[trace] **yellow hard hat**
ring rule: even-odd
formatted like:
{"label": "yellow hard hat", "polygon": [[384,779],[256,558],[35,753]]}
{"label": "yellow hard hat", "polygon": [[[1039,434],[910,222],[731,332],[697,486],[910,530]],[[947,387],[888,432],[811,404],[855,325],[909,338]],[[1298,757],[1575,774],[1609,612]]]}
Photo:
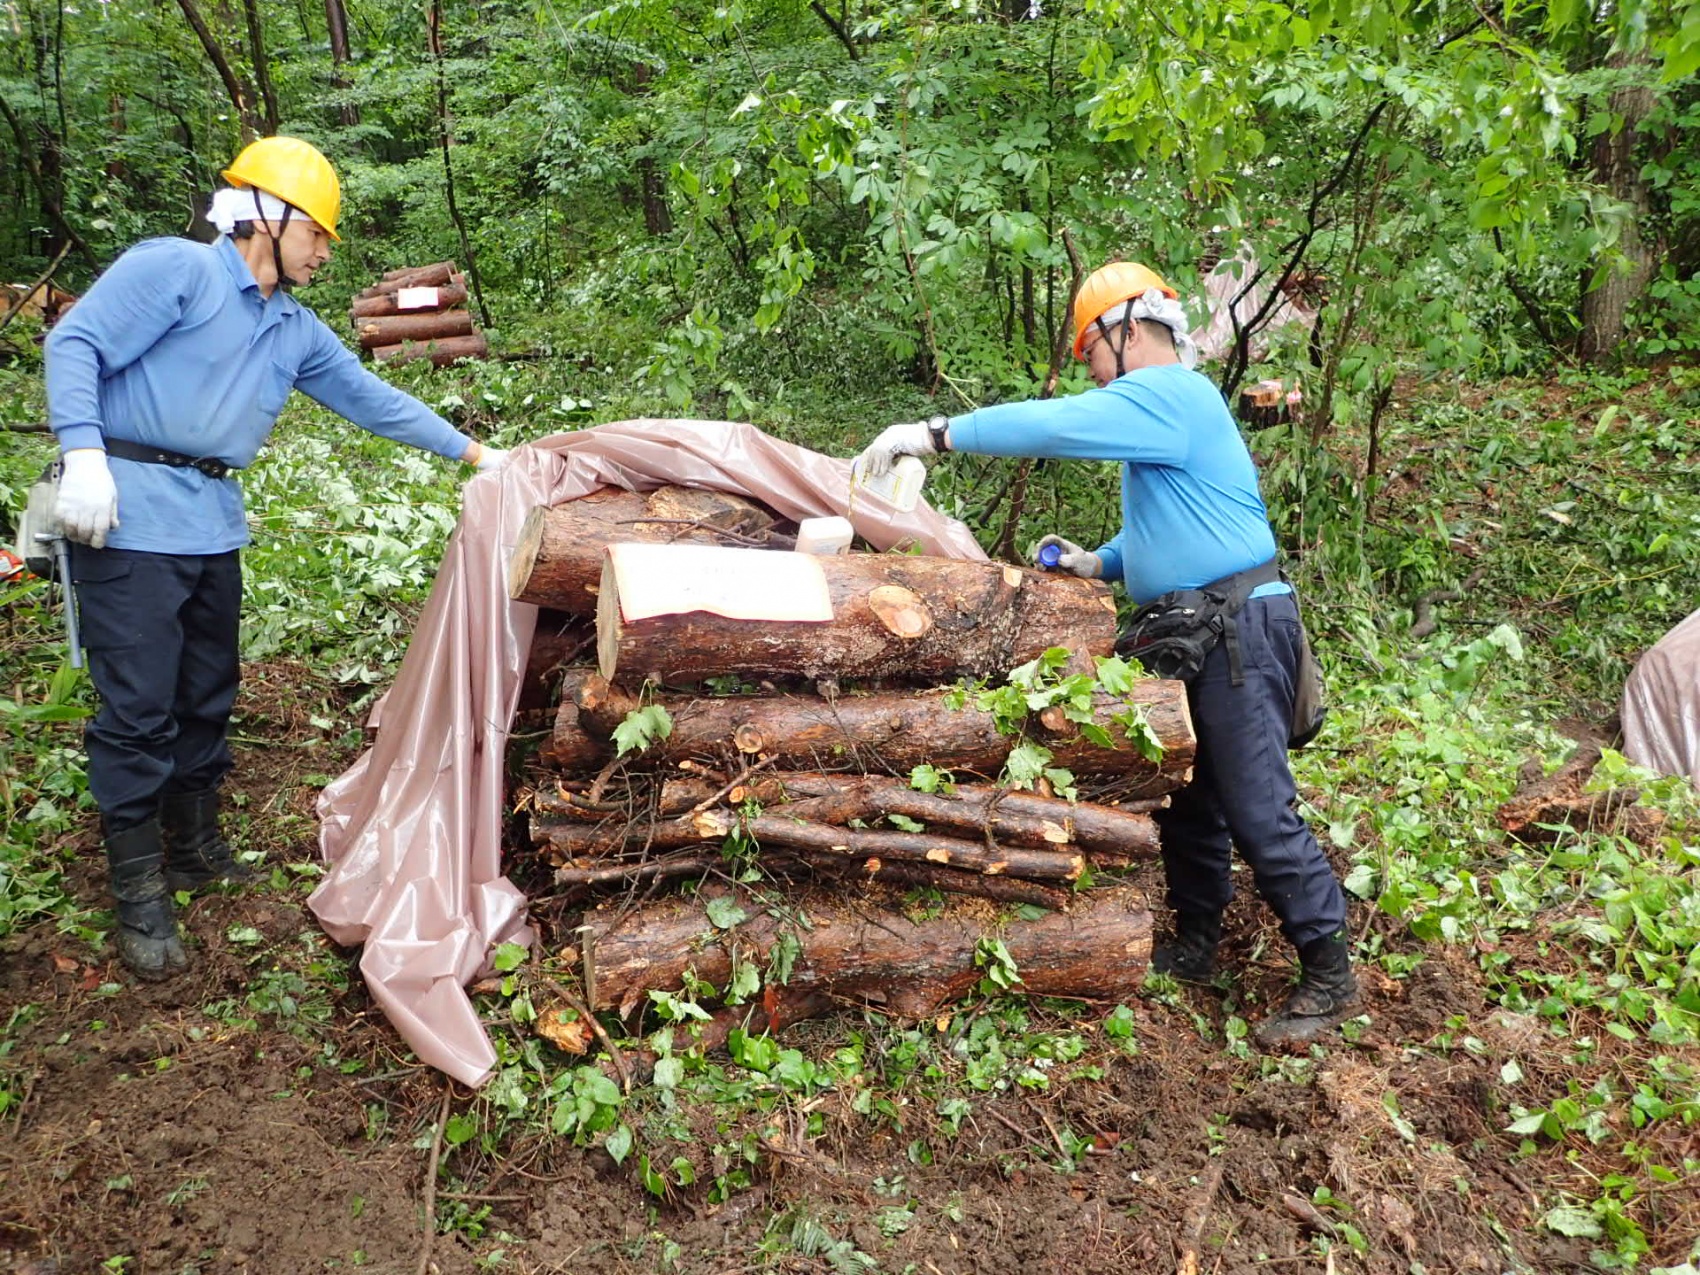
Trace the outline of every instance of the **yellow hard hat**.
{"label": "yellow hard hat", "polygon": [[1172,299],[1178,299],[1178,293],[1150,268],[1140,264],[1128,262],[1116,262],[1101,267],[1084,281],[1074,303],[1075,336],[1074,354],[1077,359],[1084,359],[1084,344],[1089,327],[1112,307],[1142,295],[1151,288],[1159,289]]}
{"label": "yellow hard hat", "polygon": [[257,140],[247,146],[221,175],[234,186],[255,188],[294,206],[324,229],[332,239],[341,241],[336,229],[341,203],[340,184],[333,167],[319,150],[307,142],[290,137],[276,136]]}

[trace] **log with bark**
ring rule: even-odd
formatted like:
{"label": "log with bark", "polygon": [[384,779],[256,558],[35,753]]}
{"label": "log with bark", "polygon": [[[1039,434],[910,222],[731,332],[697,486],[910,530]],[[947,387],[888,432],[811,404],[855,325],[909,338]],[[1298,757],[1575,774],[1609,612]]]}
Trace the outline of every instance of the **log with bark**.
{"label": "log with bark", "polygon": [[[922,822],[931,830],[997,843],[1031,846],[1075,846],[1093,858],[1130,859],[1151,857],[1158,849],[1157,829],[1149,813],[983,785],[956,785],[949,793],[916,791],[906,780],[882,775],[837,775],[814,772],[772,772],[752,776],[727,790],[723,800],[735,808],[752,799],[779,816],[807,800],[814,819],[844,825],[855,819],[869,822],[890,815]],[[705,780],[668,780],[659,798],[661,814],[685,813],[714,798],[717,790]]]}
{"label": "log with bark", "polygon": [[399,291],[354,299],[350,308],[351,320],[416,313],[420,311],[441,311],[464,305],[467,299],[467,292],[464,286],[446,284],[435,288],[436,295],[432,305],[420,307],[401,308]]}
{"label": "log with bark", "polygon": [[790,803],[775,813],[745,817],[719,808],[656,823],[612,821],[602,825],[588,825],[571,816],[533,815],[533,842],[549,845],[554,861],[573,868],[593,866],[588,862],[707,844],[717,845],[736,831],[765,851],[776,848],[789,857],[828,862],[876,859],[936,865],[986,875],[1055,882],[1078,880],[1085,868],[1084,856],[1069,847],[1000,845],[929,832],[885,831],[846,828],[826,822],[839,811],[831,797]]}
{"label": "log with bark", "polygon": [[725,545],[771,544],[777,548],[792,548],[795,540],[775,534],[777,518],[757,503],[727,492],[671,486],[644,493],[606,487],[559,506],[535,508],[522,526],[510,560],[509,591],[512,598],[578,615],[594,616],[607,544],[622,542],[684,542]]}
{"label": "log with bark", "polygon": [[785,938],[799,947],[787,982],[779,983],[769,972],[761,1001],[771,1015],[779,1005],[836,1000],[868,1003],[905,1017],[928,1016],[976,987],[986,972],[975,962],[983,939],[999,939],[1020,973],[1020,989],[1034,995],[1117,1001],[1134,994],[1143,980],[1151,949],[1152,917],[1142,893],[1129,887],[1092,890],[1076,897],[1069,912],[1048,912],[1032,920],[1009,916],[981,899],[952,902],[930,918],[914,921],[892,906],[888,892],[860,899],[822,890],[794,897],[790,917],[807,916],[806,927],[751,905],[744,921],[722,930],[709,921],[701,898],[663,898],[634,909],[615,899],[586,912],[584,936],[595,970],[592,1008],[628,1015],[653,991],[678,992],[688,968],[696,978],[724,988],[731,982],[734,958],[770,972],[776,947]]}
{"label": "log with bark", "polygon": [[[835,700],[791,695],[661,698],[672,720],[671,733],[644,750],[644,761],[732,760],[734,774],[745,758],[771,757],[778,767],[908,774],[917,764],[995,780],[1017,739],[999,733],[994,715],[975,706],[972,697],[958,710],[947,706],[948,689],[839,695]],[[1190,783],[1196,745],[1183,682],[1151,679],[1137,682],[1128,698],[1142,713],[1164,751],[1159,762],[1148,761],[1129,743],[1115,717],[1128,707],[1120,698],[1102,693],[1095,698],[1095,720],[1118,745],[1108,750],[1085,739],[1067,721],[1035,721],[1030,737],[1053,751],[1054,762],[1081,777],[1114,777],[1125,799],[1156,797]],[[613,753],[607,742],[613,731],[642,701],[598,675],[572,670],[563,678],[561,711],[552,743],[557,765],[571,769],[563,758]]]}
{"label": "log with bark", "polygon": [[[1080,660],[1111,653],[1116,637],[1115,605],[1104,583],[994,563],[897,554],[856,553],[818,558],[831,602],[830,622],[780,622],[732,619],[700,610],[628,621],[622,616],[613,562],[604,566],[598,609],[598,659],[603,676],[669,683],[728,674],[939,679],[1000,674],[1055,647],[1066,647]],[[752,558],[747,570],[759,574],[762,562]],[[680,573],[694,569],[682,561]]]}
{"label": "log with bark", "polygon": [[421,342],[450,338],[472,336],[474,328],[471,315],[465,309],[438,313],[398,314],[387,317],[362,318],[356,321],[355,332],[361,346],[366,349],[393,346],[408,342]]}
{"label": "log with bark", "polygon": [[539,709],[554,705],[566,667],[585,655],[594,644],[594,628],[581,618],[543,608],[538,615],[517,705],[521,709]]}
{"label": "log with bark", "polygon": [[393,293],[405,287],[442,286],[451,282],[456,272],[456,265],[451,261],[445,261],[422,267],[410,267],[386,273],[380,281],[356,294],[356,300]]}
{"label": "log with bark", "polygon": [[371,351],[375,360],[381,363],[401,363],[427,358],[436,366],[445,366],[459,359],[482,359],[488,357],[489,349],[486,339],[481,333],[469,336],[451,337],[421,343],[413,342],[375,347]]}
{"label": "log with bark", "polygon": [[[576,794],[540,792],[533,797],[533,843],[553,845],[564,858],[587,854],[595,844],[630,846],[644,842],[650,829],[670,829],[719,815],[726,806],[735,809],[753,800],[775,818],[804,818],[845,828],[855,821],[870,825],[888,816],[924,823],[926,830],[983,844],[1081,850],[1093,862],[1127,862],[1157,854],[1158,832],[1149,813],[981,785],[957,785],[949,793],[916,791],[905,780],[877,775],[838,775],[815,772],[768,773],[721,786],[702,779],[674,779],[664,782],[656,804],[663,823],[637,825],[626,832],[619,807],[590,808]],[[656,844],[683,845],[693,837],[684,836]],[[585,829],[593,822],[605,823],[600,836]]]}

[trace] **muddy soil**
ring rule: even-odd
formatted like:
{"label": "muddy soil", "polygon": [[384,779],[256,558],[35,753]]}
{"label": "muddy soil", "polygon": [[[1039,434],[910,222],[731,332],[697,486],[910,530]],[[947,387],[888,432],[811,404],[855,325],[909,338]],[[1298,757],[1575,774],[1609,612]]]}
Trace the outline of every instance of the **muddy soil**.
{"label": "muddy soil", "polygon": [[[302,903],[308,885],[289,865],[313,862],[312,776],[337,773],[353,743],[316,740],[291,671],[250,680],[234,791],[244,844],[267,850],[274,883],[245,895],[198,899],[185,917],[196,969],[166,987],[139,987],[83,935],[43,923],[0,941],[0,1014],[14,1043],[0,1068],[17,1100],[0,1118],[0,1274],[277,1275],[327,1271],[694,1272],[790,1271],[1291,1273],[1536,1272],[1588,1269],[1585,1245],[1537,1231],[1540,1196],[1515,1170],[1497,1071],[1504,1058],[1539,1046],[1540,1029],[1486,1008],[1473,963],[1436,953],[1402,983],[1366,972],[1368,1028],[1310,1061],[1238,1057],[1223,1048],[1229,1013],[1253,1017],[1280,994],[1288,973],[1266,916],[1250,901],[1234,905],[1225,957],[1234,987],[1135,1002],[1137,1051],[1128,1057],[1096,1037],[1087,1059],[1105,1068],[1102,1080],[980,1096],[951,1138],[924,1102],[906,1110],[902,1129],[854,1115],[844,1093],[817,1099],[824,1132],[767,1144],[752,1188],[712,1204],[705,1183],[658,1201],[605,1153],[532,1134],[486,1153],[471,1142],[444,1157],[457,1192],[434,1201],[438,1218],[475,1217],[475,1224],[425,1240],[425,1183],[444,1082],[414,1062],[364,992],[354,959],[325,940]],[[867,1024],[850,1014],[793,1028],[786,1042],[821,1057]],[[70,884],[84,907],[105,907],[92,834]],[[1093,1139],[1077,1170],[1060,1171],[1062,1130]],[[702,1142],[717,1138],[714,1112],[684,1113]],[[1474,1048],[1429,1049],[1441,1033],[1476,1039]],[[455,1111],[475,1100],[456,1090]]]}

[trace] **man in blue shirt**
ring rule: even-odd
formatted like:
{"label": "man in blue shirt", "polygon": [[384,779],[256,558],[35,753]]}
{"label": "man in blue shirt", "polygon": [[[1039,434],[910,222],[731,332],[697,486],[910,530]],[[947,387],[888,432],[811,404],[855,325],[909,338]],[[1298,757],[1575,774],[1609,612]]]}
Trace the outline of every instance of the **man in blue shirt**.
{"label": "man in blue shirt", "polygon": [[249,877],[218,831],[219,789],[233,762],[225,735],[239,680],[240,549],[249,539],[241,489],[231,473],[250,464],[296,387],[365,429],[485,470],[500,466],[507,453],[482,447],[412,398],[370,373],[321,321],[287,294],[289,285],[305,285],[329,257],[340,206],[340,185],[328,160],[306,142],[276,136],[255,142],[223,174],[232,185],[214,196],[211,220],[224,233],[210,246],[179,239],[146,240],[121,256],[50,335],[45,348],[49,418],[64,455],[56,515],[75,545],[72,568],[89,668],[101,704],[85,735],[90,790],[101,810],[122,960],[143,979],[160,980],[187,967],[171,893]]}
{"label": "man in blue shirt", "polygon": [[1230,852],[1236,845],[1300,959],[1301,980],[1284,1007],[1258,1025],[1257,1037],[1266,1047],[1309,1042],[1352,1012],[1357,1000],[1339,881],[1295,806],[1297,793],[1286,755],[1300,660],[1301,628],[1295,597],[1274,571],[1275,546],[1251,456],[1215,385],[1191,368],[1195,355],[1175,292],[1145,266],[1115,262],[1087,279],[1076,302],[1076,356],[1086,361],[1098,389],[1068,398],[994,406],[953,418],[890,426],[863,452],[859,463],[873,476],[886,471],[897,456],[962,451],[1008,457],[1049,457],[1122,461],[1122,528],[1114,539],[1092,552],[1058,536],[1046,536],[1039,547],[1055,546],[1056,567],[1086,578],[1119,579],[1139,606],[1177,590],[1193,590],[1257,568],[1261,577],[1234,618],[1237,647],[1219,641],[1187,683],[1198,744],[1193,781],[1157,817],[1176,935],[1153,953],[1153,968],[1193,982],[1213,978],[1224,909],[1231,899]]}

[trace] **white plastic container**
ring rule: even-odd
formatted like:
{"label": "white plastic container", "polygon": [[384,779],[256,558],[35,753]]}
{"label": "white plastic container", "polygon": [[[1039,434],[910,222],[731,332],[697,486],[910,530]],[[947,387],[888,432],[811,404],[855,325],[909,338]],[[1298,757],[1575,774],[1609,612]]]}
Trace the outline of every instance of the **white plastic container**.
{"label": "white plastic container", "polygon": [[899,512],[911,512],[918,502],[926,480],[926,465],[917,456],[902,456],[897,459],[892,469],[883,475],[876,477],[866,475],[859,464],[853,464],[851,482],[852,502],[862,493],[872,494],[888,502]]}
{"label": "white plastic container", "polygon": [[854,534],[853,526],[847,518],[835,516],[804,519],[800,520],[796,546],[797,552],[828,556],[848,553]]}

